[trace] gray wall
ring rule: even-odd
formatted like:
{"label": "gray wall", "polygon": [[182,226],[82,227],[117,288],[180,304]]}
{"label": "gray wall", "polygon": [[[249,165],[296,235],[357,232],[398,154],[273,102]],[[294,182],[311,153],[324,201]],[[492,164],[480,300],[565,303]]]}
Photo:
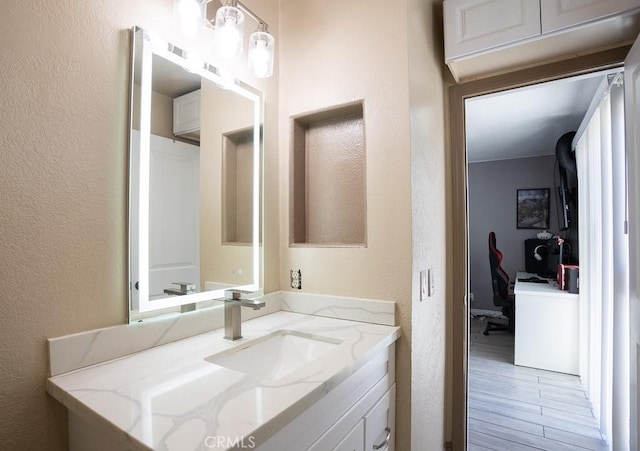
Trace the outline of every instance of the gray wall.
{"label": "gray wall", "polygon": [[517,271],[524,270],[524,240],[535,236],[540,230],[516,228],[516,197],[517,189],[537,188],[551,188],[550,223],[550,232],[558,233],[558,226],[553,179],[555,156],[540,157],[506,160],[469,164],[469,244],[470,290],[474,295],[474,300],[471,304],[471,309],[481,309],[498,310],[493,304],[488,253],[488,235],[490,231],[495,231],[497,247],[503,254],[503,267],[513,282]]}

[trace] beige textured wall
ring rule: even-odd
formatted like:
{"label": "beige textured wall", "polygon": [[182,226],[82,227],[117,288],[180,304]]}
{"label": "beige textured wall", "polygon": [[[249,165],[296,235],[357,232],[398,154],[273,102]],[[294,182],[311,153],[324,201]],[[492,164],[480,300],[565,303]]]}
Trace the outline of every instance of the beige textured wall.
{"label": "beige textured wall", "polygon": [[[408,0],[409,27],[409,81],[411,124],[411,153],[413,262],[412,281],[412,405],[411,432],[413,444],[429,444],[428,449],[441,449],[448,439],[445,418],[447,413],[446,380],[446,357],[447,257],[446,253],[447,231],[447,188],[450,181],[447,176],[447,156],[445,148],[445,116],[444,81],[449,73],[443,63],[442,1]],[[433,268],[435,279],[435,294],[421,302],[419,295],[419,272],[428,268]]]}
{"label": "beige textured wall", "polygon": [[[0,448],[10,450],[66,450],[66,411],[44,393],[47,361],[45,338],[121,323],[126,321],[126,235],[127,133],[129,61],[129,28],[135,24],[161,32],[166,38],[184,45],[171,20],[173,5],[171,0],[108,0],[103,1],[3,0],[0,21],[2,36],[0,56],[0,106],[1,110],[0,135],[0,285],[0,406]],[[278,211],[277,103],[278,91],[277,74],[272,80],[250,82],[266,92],[267,179],[266,200],[268,211]],[[267,268],[266,285],[268,292],[278,288],[278,219],[267,218],[266,256],[273,263]],[[247,4],[270,22],[274,35],[278,30],[278,0],[247,0]]]}
{"label": "beige textured wall", "polygon": [[[355,0],[346,2],[337,0],[281,0],[281,102],[280,106],[281,200],[281,287],[286,290],[289,285],[289,269],[301,269],[304,292],[372,298],[397,301],[397,312],[403,335],[397,347],[397,450],[409,450],[411,414],[410,386],[411,366],[411,196],[409,106],[406,1],[390,2],[379,0]],[[288,246],[289,228],[289,200],[290,117],[356,101],[364,99],[365,140],[366,144],[367,248],[313,248]]]}
{"label": "beige textured wall", "polygon": [[364,120],[360,117],[352,117],[315,123],[306,128],[305,149],[295,149],[306,154],[306,164],[304,168],[297,168],[306,172],[306,219],[306,242],[311,243],[340,243],[350,245],[366,245],[366,200],[364,191],[366,187],[366,167],[364,133]]}
{"label": "beige textured wall", "polygon": [[[283,77],[257,81],[243,77],[265,92],[265,211],[282,213],[265,215],[266,292],[288,286],[288,268],[302,269],[305,291],[395,300],[403,337],[398,346],[398,451],[408,450],[412,434],[416,450],[426,443],[439,447],[442,433],[444,310],[444,162],[440,41],[432,21],[437,0],[409,0],[405,2],[314,0],[246,0],[247,4],[271,24],[270,30],[278,38],[280,10],[282,24],[278,50]],[[129,29],[134,23],[159,32],[179,45],[189,45],[171,22],[172,0],[38,1],[4,0],[0,21],[3,37],[0,65],[2,121],[0,125],[0,286],[0,381],[0,442],[5,449],[66,449],[66,413],[45,394],[46,338],[125,322],[126,318],[126,199]],[[364,98],[367,151],[367,249],[309,249],[288,247],[288,142],[290,116]],[[436,267],[437,295],[430,303],[416,305],[416,270],[425,266]],[[414,354],[414,430],[411,434],[411,310],[413,302],[417,332]],[[418,234],[412,252],[411,233]],[[413,182],[414,224],[411,216]],[[420,164],[413,172],[411,162]]]}

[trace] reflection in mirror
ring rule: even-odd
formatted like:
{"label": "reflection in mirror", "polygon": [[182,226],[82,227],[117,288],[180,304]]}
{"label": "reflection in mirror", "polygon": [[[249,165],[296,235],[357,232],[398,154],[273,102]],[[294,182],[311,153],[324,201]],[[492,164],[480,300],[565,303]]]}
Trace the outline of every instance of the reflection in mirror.
{"label": "reflection in mirror", "polygon": [[258,92],[237,81],[225,82],[216,68],[206,63],[196,63],[184,51],[137,27],[133,29],[130,154],[130,211],[129,218],[130,240],[130,321],[136,321],[155,312],[183,311],[211,305],[230,288],[261,294],[260,204],[262,99]]}

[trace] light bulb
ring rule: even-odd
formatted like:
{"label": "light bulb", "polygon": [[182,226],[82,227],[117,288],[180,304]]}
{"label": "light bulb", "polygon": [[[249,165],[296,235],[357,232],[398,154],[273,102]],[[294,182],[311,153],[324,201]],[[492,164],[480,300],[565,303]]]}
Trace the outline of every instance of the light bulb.
{"label": "light bulb", "polygon": [[227,59],[233,58],[238,52],[238,48],[241,38],[235,26],[236,22],[234,18],[228,16],[225,20],[224,24],[219,31],[219,36],[220,40],[219,45],[219,49],[222,56]]}
{"label": "light bulb", "polygon": [[275,41],[272,35],[264,31],[257,31],[251,35],[250,39],[249,58],[249,65],[254,74],[257,78],[266,78],[271,76],[273,72],[274,48],[274,43]]}
{"label": "light bulb", "polygon": [[266,47],[267,43],[263,40],[257,41],[256,47],[253,54],[253,64],[254,72],[257,77],[262,78],[266,77],[269,70],[269,54]]}
{"label": "light bulb", "polygon": [[198,0],[178,0],[178,10],[180,18],[182,32],[189,37],[193,37],[197,34],[202,16],[201,5]]}
{"label": "light bulb", "polygon": [[237,8],[229,6],[218,8],[216,15],[216,23],[215,27],[216,39],[216,43],[220,56],[225,59],[231,59],[242,52],[243,37],[244,29],[244,14]]}

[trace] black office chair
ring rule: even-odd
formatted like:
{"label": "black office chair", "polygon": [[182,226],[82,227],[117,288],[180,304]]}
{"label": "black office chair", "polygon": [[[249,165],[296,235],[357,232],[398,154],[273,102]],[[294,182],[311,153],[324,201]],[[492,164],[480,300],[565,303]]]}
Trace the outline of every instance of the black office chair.
{"label": "black office chair", "polygon": [[501,264],[503,257],[502,253],[496,248],[496,239],[494,231],[490,232],[488,241],[489,247],[489,258],[493,291],[493,299],[494,305],[502,308],[502,312],[508,319],[508,325],[502,324],[489,320],[483,334],[488,336],[490,331],[514,331],[514,296],[509,294],[510,280],[508,274],[502,269]]}

